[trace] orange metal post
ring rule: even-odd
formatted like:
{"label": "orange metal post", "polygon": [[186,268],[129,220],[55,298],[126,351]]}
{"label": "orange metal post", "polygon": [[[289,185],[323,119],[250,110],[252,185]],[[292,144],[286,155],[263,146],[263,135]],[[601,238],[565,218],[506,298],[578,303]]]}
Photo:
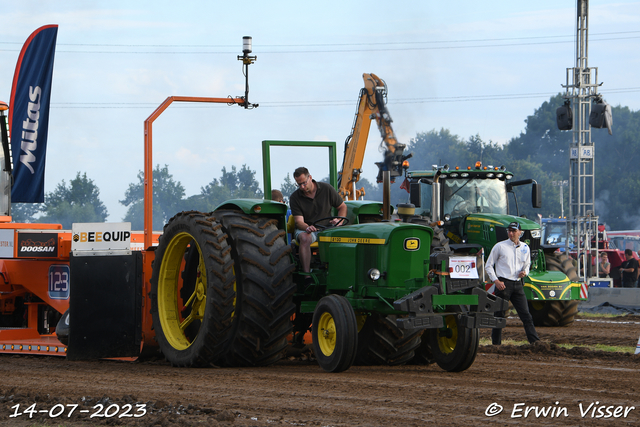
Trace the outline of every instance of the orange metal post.
{"label": "orange metal post", "polygon": [[155,257],[155,253],[148,250],[152,247],[153,239],[153,196],[152,123],[174,102],[186,102],[219,103],[244,106],[246,102],[243,97],[231,98],[190,97],[180,96],[173,96],[168,98],[144,121],[144,243],[144,247],[142,252],[143,260],[143,286],[142,319],[142,346],[153,343],[145,341],[150,340],[153,335],[152,328],[152,320],[149,307],[150,301],[148,296],[151,290],[150,280],[152,273],[152,269],[151,265]]}
{"label": "orange metal post", "polygon": [[241,106],[245,104],[245,99],[240,97],[234,98],[184,97],[186,96],[173,96],[168,98],[144,121],[144,130],[145,134],[144,147],[145,152],[144,173],[144,250],[151,248],[152,242],[153,225],[152,218],[153,212],[152,208],[153,204],[153,179],[152,175],[153,171],[152,148],[152,124],[174,101],[179,102],[223,103],[231,105],[235,104]]}

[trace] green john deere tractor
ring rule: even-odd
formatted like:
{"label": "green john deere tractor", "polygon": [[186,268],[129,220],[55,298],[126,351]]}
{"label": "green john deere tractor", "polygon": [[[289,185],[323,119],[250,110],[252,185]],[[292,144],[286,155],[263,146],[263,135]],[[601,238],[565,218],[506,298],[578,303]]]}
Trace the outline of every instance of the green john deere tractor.
{"label": "green john deere tractor", "polygon": [[[578,302],[581,298],[581,286],[574,263],[566,255],[554,252],[557,247],[541,245],[540,240],[541,230],[539,224],[531,220],[517,216],[517,201],[513,188],[517,186],[532,184],[532,203],[535,209],[540,207],[541,195],[540,186],[533,180],[512,181],[513,175],[503,167],[484,167],[479,163],[464,170],[436,167],[430,171],[413,171],[406,173],[410,183],[410,205],[420,216],[428,218],[432,222],[441,221],[442,225],[435,228],[435,247],[455,248],[459,244],[477,244],[484,248],[484,259],[488,258],[491,248],[498,242],[508,238],[506,228],[513,221],[519,222],[524,233],[520,238],[530,246],[532,259],[530,273],[525,279],[525,293],[529,302],[529,307],[536,326],[565,326],[571,324],[578,311]],[[508,193],[513,193],[516,209],[515,216],[509,214]],[[491,292],[490,283],[487,287]]]}
{"label": "green john deere tractor", "polygon": [[[382,220],[383,203],[357,201],[348,202],[347,225],[330,228],[327,221],[319,221],[319,240],[312,264],[313,285],[299,269],[295,246],[288,240],[286,226],[286,205],[268,200],[228,200],[210,213],[180,212],[166,224],[155,254],[151,294],[153,323],[158,343],[167,360],[176,366],[263,366],[279,361],[289,345],[302,342],[304,334],[311,331],[314,352],[321,368],[330,372],[344,371],[354,364],[436,363],[446,371],[462,371],[470,367],[477,353],[480,327],[504,327],[506,320],[494,317],[494,312],[506,309],[506,302],[487,293],[479,276],[474,246],[457,252],[442,249],[432,254],[433,229],[421,223]],[[335,143],[263,141],[265,194],[270,195],[269,152],[271,146],[320,146],[329,148],[331,183],[336,185]]]}

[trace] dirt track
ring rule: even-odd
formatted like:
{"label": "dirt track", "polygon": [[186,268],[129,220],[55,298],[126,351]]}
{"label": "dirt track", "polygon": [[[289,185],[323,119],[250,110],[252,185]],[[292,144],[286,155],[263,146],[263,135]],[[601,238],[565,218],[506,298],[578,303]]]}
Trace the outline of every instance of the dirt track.
{"label": "dirt track", "polygon": [[[580,320],[567,328],[538,328],[539,336],[552,344],[545,347],[519,346],[481,347],[477,359],[468,371],[456,374],[444,372],[437,366],[366,367],[356,366],[341,374],[325,374],[313,361],[287,360],[267,368],[239,369],[177,369],[160,360],[141,363],[107,361],[68,362],[64,359],[0,355],[0,425],[83,425],[181,426],[185,425],[256,426],[276,425],[337,426],[368,425],[374,426],[475,425],[498,421],[502,425],[624,425],[640,423],[639,355],[559,348],[556,343],[600,343],[633,347],[640,337],[640,317],[626,317],[602,321]],[[505,338],[524,340],[524,332],[518,320],[511,318],[504,334]],[[97,403],[109,409],[111,417],[90,418]],[[534,409],[525,417],[526,407],[550,408],[546,416],[536,414]],[[34,404],[39,413],[31,419],[25,409]],[[65,418],[74,405],[78,405],[71,418]],[[504,408],[492,418],[485,414]],[[11,417],[17,410],[24,415]],[[597,408],[603,406],[601,417]],[[123,415],[141,415],[118,418]]]}

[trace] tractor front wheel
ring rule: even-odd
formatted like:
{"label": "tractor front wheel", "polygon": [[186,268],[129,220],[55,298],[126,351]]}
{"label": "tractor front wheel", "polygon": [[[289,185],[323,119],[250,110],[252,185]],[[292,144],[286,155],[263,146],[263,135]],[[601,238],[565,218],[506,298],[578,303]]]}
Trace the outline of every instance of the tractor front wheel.
{"label": "tractor front wheel", "polygon": [[347,370],[354,362],[356,356],[358,335],[358,329],[356,317],[353,309],[345,297],[337,295],[330,295],[320,299],[313,314],[312,329],[312,337],[315,356],[320,366],[327,372],[341,372]]}
{"label": "tractor front wheel", "polygon": [[454,311],[454,314],[445,315],[443,328],[429,330],[429,339],[433,360],[443,369],[450,372],[460,372],[469,368],[473,363],[477,354],[479,342],[479,334],[477,328],[468,328],[464,325],[460,315],[464,312],[468,311],[465,307],[459,306],[447,307],[448,312]]}

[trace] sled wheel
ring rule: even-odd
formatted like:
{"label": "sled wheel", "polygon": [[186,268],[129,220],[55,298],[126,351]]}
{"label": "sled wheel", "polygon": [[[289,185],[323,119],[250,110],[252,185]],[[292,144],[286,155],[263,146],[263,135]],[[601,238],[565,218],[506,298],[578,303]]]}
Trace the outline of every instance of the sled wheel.
{"label": "sled wheel", "polygon": [[337,295],[328,295],[319,301],[314,312],[312,326],[312,338],[315,357],[322,369],[328,372],[341,372],[347,370],[354,362],[356,356],[358,335],[356,317],[353,309],[345,297]]}
{"label": "sled wheel", "polygon": [[477,354],[479,340],[479,336],[477,328],[467,328],[463,323],[460,314],[468,310],[460,306],[448,307],[447,311],[452,311],[457,314],[448,314],[444,316],[444,327],[442,328],[429,330],[430,345],[434,361],[443,369],[450,372],[459,372],[468,369],[473,363]]}
{"label": "sled wheel", "polygon": [[[207,366],[226,351],[226,345],[234,314],[235,292],[235,280],[230,252],[220,225],[199,212],[183,212],[173,217],[165,227],[156,250],[151,281],[151,310],[156,339],[165,358],[174,366],[196,367]],[[197,277],[186,300],[183,291],[183,276]],[[193,257],[197,256],[198,262],[184,263],[185,253]],[[196,271],[184,274],[185,264]]]}
{"label": "sled wheel", "polygon": [[63,345],[68,346],[69,342],[69,310],[67,309],[59,320],[57,324],[55,329],[56,335],[58,339]]}

